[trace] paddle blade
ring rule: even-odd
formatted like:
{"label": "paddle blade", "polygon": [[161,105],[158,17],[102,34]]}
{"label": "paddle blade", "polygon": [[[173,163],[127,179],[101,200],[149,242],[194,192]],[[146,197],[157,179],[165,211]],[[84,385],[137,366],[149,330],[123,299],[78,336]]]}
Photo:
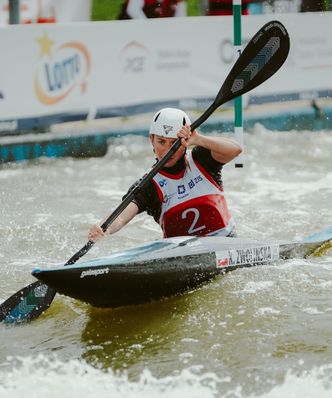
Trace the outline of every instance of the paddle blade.
{"label": "paddle blade", "polygon": [[290,43],[288,32],[282,23],[278,21],[271,21],[264,25],[249,42],[234,65],[221,88],[214,102],[215,106],[219,106],[251,90],[261,84],[275,74],[285,61],[289,53]]}
{"label": "paddle blade", "polygon": [[191,128],[192,131],[200,126],[221,105],[251,90],[261,84],[274,74],[282,65],[288,56],[290,45],[288,33],[285,27],[278,21],[271,21],[262,27],[249,42],[229,73],[218,93],[214,101],[206,111],[196,120],[192,123]]}
{"label": "paddle blade", "polygon": [[8,324],[29,321],[36,318],[49,307],[55,295],[55,291],[40,281],[37,281],[25,287],[13,295],[0,305],[0,321]]}

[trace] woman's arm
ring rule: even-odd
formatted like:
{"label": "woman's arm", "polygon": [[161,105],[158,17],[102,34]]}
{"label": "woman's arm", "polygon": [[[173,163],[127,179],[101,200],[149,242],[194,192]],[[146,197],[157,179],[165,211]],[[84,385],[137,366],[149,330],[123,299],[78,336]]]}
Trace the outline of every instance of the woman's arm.
{"label": "woman's arm", "polygon": [[[95,242],[101,238],[108,234],[113,234],[117,232],[124,226],[132,220],[138,213],[138,207],[135,203],[131,202],[113,222],[104,233],[100,225],[93,225],[90,229],[88,236],[88,239]],[[101,225],[106,219],[101,222]]]}
{"label": "woman's arm", "polygon": [[195,146],[196,145],[201,146],[211,151],[211,155],[213,159],[221,163],[226,164],[232,160],[242,152],[242,149],[238,143],[234,140],[230,138],[225,137],[221,137],[205,136],[198,134]]}
{"label": "woman's arm", "polygon": [[183,126],[179,132],[177,137],[182,138],[182,145],[186,147],[191,145],[200,146],[205,148],[211,151],[211,155],[213,159],[219,162],[224,164],[229,162],[241,153],[242,149],[240,145],[234,140],[230,138],[225,137],[205,136],[201,134],[196,130],[191,132],[189,126]]}

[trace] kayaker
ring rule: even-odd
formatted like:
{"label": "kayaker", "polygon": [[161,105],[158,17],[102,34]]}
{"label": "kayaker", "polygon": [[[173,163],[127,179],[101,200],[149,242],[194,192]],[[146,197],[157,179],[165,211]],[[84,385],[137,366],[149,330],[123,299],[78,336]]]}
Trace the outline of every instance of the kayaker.
{"label": "kayaker", "polygon": [[[181,138],[181,146],[165,165],[138,193],[135,198],[110,226],[105,234],[99,225],[92,225],[88,235],[89,240],[95,241],[107,234],[112,234],[118,231],[138,214],[145,211],[159,223],[165,237],[194,235],[201,236],[211,235],[222,236],[235,236],[235,224],[227,205],[224,194],[221,173],[223,166],[240,154],[242,150],[239,144],[231,138],[217,136],[205,136],[196,130],[191,133],[190,128],[191,123],[187,114],[182,110],[173,108],[164,108],[157,112],[152,119],[150,129],[150,140],[157,160],[161,159],[169,150],[177,138]],[[139,182],[138,180],[129,190],[133,189]],[[194,146],[192,150],[186,150],[190,146]]]}

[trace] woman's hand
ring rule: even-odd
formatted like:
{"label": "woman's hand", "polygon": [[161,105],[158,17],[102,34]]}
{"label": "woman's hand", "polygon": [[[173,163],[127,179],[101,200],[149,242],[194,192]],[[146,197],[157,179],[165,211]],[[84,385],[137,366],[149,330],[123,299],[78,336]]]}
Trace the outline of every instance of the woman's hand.
{"label": "woman's hand", "polygon": [[196,145],[196,141],[198,136],[198,132],[195,130],[192,132],[189,125],[186,125],[182,127],[177,134],[177,137],[181,139],[181,143],[184,148],[191,145]]}
{"label": "woman's hand", "polygon": [[98,240],[102,238],[106,235],[105,232],[103,232],[102,228],[98,225],[93,225],[90,229],[88,235],[88,240],[93,241],[91,242],[95,242]]}

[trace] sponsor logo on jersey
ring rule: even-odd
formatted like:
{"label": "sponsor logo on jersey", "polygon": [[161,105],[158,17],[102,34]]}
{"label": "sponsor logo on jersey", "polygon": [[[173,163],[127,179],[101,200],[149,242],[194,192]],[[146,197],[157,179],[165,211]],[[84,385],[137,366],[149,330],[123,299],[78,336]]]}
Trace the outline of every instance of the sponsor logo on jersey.
{"label": "sponsor logo on jersey", "polygon": [[189,195],[188,190],[191,190],[195,188],[198,182],[203,181],[203,179],[201,175],[198,175],[198,176],[191,179],[190,180],[190,181],[185,184],[178,185],[177,189],[178,193],[178,199],[182,199]]}
{"label": "sponsor logo on jersey", "polygon": [[197,175],[199,176],[195,177],[189,181],[188,185],[189,189],[193,189],[200,181],[203,181],[203,179],[201,175]]}
{"label": "sponsor logo on jersey", "polygon": [[168,195],[166,194],[163,199],[163,203],[169,203],[172,198],[177,194],[175,193],[173,193]]}
{"label": "sponsor logo on jersey", "polygon": [[162,187],[166,186],[167,184],[167,180],[165,179],[161,179],[163,180],[158,181],[159,186]]}
{"label": "sponsor logo on jersey", "polygon": [[222,251],[216,252],[216,263],[217,267],[238,266],[248,264],[254,264],[265,263],[275,261],[279,259],[279,245],[268,245],[246,248],[233,249]]}

